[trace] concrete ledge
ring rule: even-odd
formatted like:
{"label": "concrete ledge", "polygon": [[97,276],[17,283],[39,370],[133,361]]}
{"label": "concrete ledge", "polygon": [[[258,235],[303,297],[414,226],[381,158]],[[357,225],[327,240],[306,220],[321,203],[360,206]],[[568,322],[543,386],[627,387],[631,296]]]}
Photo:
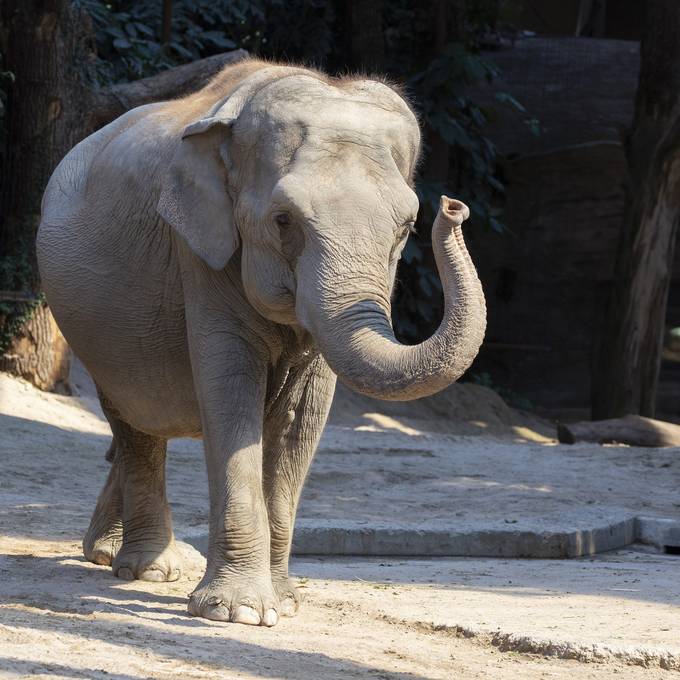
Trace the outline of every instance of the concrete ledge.
{"label": "concrete ledge", "polygon": [[[615,509],[587,509],[568,512],[552,517],[526,519],[511,523],[487,522],[460,522],[453,526],[435,523],[424,525],[401,523],[381,523],[346,520],[302,519],[297,522],[293,542],[293,553],[297,555],[410,556],[459,556],[515,558],[572,558],[618,549],[636,541],[636,518],[628,512]],[[207,534],[180,537],[205,554],[207,547]]]}
{"label": "concrete ledge", "polygon": [[315,554],[334,555],[457,556],[517,558],[521,557],[552,558],[578,557],[619,548],[634,542],[635,518],[627,513],[603,513],[583,512],[564,515],[559,518],[537,519],[502,525],[461,523],[457,526],[422,526],[392,523],[381,524],[335,520],[301,520],[296,527],[292,550],[298,555]]}
{"label": "concrete ledge", "polygon": [[676,519],[669,519],[654,517],[636,517],[636,539],[645,544],[653,545],[662,551],[673,552],[680,550],[680,518]]}

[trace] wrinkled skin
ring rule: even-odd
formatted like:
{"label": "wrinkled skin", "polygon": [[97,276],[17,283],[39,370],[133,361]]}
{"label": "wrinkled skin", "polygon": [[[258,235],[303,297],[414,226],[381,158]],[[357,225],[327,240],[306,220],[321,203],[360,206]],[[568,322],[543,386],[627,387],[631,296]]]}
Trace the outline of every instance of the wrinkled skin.
{"label": "wrinkled skin", "polygon": [[59,165],[46,190],[37,250],[43,284],[50,306],[65,335],[94,378],[114,437],[108,457],[113,464],[83,543],[85,555],[125,579],[174,580],[181,574],[164,482],[166,441],[177,436],[203,437],[208,471],[211,516],[207,571],[189,601],[189,613],[213,619],[270,626],[298,609],[299,595],[287,573],[292,531],[301,488],[328,414],[337,374],[354,389],[386,399],[412,399],[438,391],[459,377],[473,359],[484,335],[485,311],[482,290],[462,239],[461,224],[468,214],[462,203],[445,198],[433,229],[433,246],[445,292],[445,315],[439,330],[421,345],[406,348],[395,341],[390,322],[390,299],[398,259],[419,206],[411,184],[419,147],[418,124],[405,102],[388,86],[371,80],[334,80],[305,69],[247,61],[224,70],[209,86],[188,98],[136,108],[82,142]]}

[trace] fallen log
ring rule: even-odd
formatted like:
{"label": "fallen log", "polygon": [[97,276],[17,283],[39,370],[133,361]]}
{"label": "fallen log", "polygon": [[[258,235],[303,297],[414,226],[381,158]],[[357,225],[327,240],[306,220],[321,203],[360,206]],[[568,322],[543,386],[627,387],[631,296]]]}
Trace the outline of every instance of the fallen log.
{"label": "fallen log", "polygon": [[90,128],[96,129],[106,124],[131,109],[149,103],[176,98],[197,90],[202,87],[225,66],[245,59],[249,56],[247,51],[240,49],[219,54],[178,66],[161,72],[153,76],[125,83],[117,84],[93,92],[90,110]]}
{"label": "fallen log", "polygon": [[661,447],[680,446],[680,425],[635,415],[629,415],[625,417],[598,421],[585,421],[568,424],[558,423],[557,428],[558,439],[560,443],[573,444],[577,442],[616,443],[647,447]]}

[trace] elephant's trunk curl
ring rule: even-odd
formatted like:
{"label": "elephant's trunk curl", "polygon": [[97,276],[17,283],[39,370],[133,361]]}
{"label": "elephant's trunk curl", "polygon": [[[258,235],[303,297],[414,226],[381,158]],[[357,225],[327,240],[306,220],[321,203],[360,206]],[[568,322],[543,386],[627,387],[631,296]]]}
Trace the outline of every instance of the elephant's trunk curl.
{"label": "elephant's trunk curl", "polygon": [[[486,324],[486,309],[483,291],[474,266],[464,243],[461,224],[470,215],[467,206],[456,200],[442,196],[439,211],[432,229],[433,248],[444,291],[445,306],[443,319],[437,331],[426,341],[414,346],[403,345],[396,340],[390,321],[389,302],[382,293],[369,294],[363,300],[338,309],[337,295],[332,303],[327,300],[329,291],[321,290],[310,294],[318,296],[308,313],[306,325],[314,337],[323,355],[338,377],[355,391],[380,399],[391,400],[410,400],[434,394],[460,378],[476,356],[484,336]],[[334,283],[341,288],[341,280]]]}

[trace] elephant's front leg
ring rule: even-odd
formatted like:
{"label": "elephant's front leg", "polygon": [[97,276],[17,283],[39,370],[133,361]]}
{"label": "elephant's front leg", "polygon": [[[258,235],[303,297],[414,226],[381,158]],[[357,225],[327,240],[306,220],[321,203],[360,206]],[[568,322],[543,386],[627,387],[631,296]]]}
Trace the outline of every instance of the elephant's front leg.
{"label": "elephant's front leg", "polygon": [[297,505],[307,473],[324,428],[332,400],[335,386],[335,377],[322,357],[318,355],[303,365],[293,367],[277,399],[270,407],[265,421],[264,454],[264,487],[268,510],[271,541],[271,570],[273,582],[280,600],[279,614],[291,616],[296,613],[300,603],[299,593],[289,574],[289,560]]}
{"label": "elephant's front leg", "polygon": [[209,545],[206,574],[190,597],[188,608],[190,614],[215,620],[272,626],[278,621],[278,599],[271,581],[269,529],[262,485],[262,431],[264,394],[266,387],[266,360],[236,334],[224,329],[214,332],[205,327],[195,329],[189,328],[194,376],[200,406],[209,485],[210,509]]}

